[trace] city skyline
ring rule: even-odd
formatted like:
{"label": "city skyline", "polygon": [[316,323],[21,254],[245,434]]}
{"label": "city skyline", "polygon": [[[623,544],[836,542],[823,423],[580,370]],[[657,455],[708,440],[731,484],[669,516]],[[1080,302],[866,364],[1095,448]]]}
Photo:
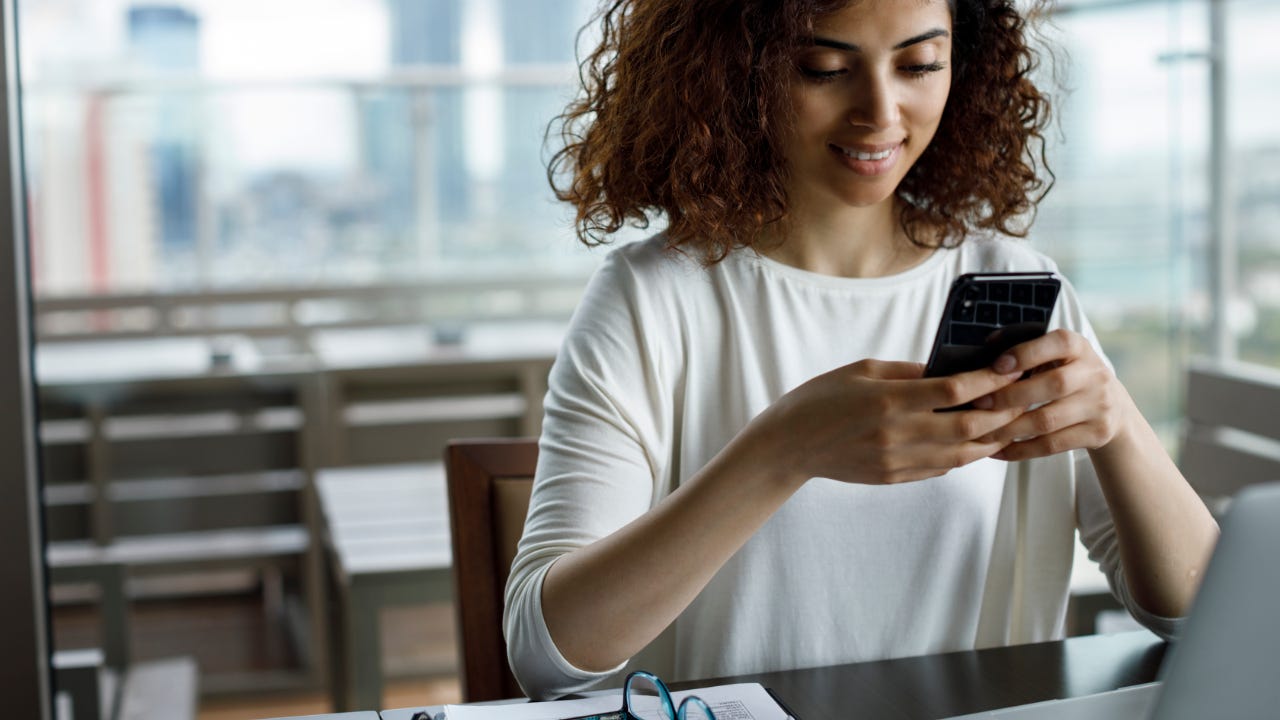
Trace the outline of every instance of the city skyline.
{"label": "city skyline", "polygon": [[[35,229],[47,244],[35,253],[47,275],[36,282],[45,291],[222,284],[242,272],[238,285],[272,275],[295,280],[377,278],[380,272],[403,276],[477,263],[557,263],[573,250],[572,231],[545,182],[541,131],[572,90],[553,75],[540,88],[444,82],[421,92],[390,82],[419,67],[455,67],[462,77],[490,77],[504,66],[571,67],[572,29],[585,19],[588,3],[572,0],[329,0],[313,3],[279,0],[266,13],[248,0],[161,2],[104,0],[82,15],[68,16],[84,0],[26,0],[26,55],[53,54],[28,66],[27,81],[36,205]],[[1059,183],[1033,233],[1070,260],[1105,256],[1109,237],[1131,238],[1154,249],[1195,241],[1204,188],[1188,180],[1175,187],[1167,178],[1203,176],[1207,116],[1204,67],[1193,56],[1204,40],[1202,7],[1188,2],[1175,8],[1159,4],[1068,15],[1052,36],[1073,50],[1063,66],[1062,126],[1049,131]],[[198,19],[198,36],[168,49],[187,58],[184,62],[138,62],[138,41],[129,37],[130,8],[172,8]],[[116,27],[116,50],[108,39],[84,44],[86,59],[67,56],[68,38],[44,47],[53,20],[69,23],[71,40],[84,28]],[[106,198],[68,197],[101,143]],[[197,218],[204,241],[175,240],[173,207],[184,192],[200,201],[183,216]],[[93,236],[94,221],[117,242],[109,259],[79,252],[81,238]],[[1279,142],[1274,133],[1251,141],[1243,131],[1234,135],[1240,163]],[[1260,63],[1235,84],[1237,92],[1280,72],[1280,63]],[[156,91],[166,73],[198,84],[175,94]],[[1107,282],[1102,274],[1081,278],[1083,287],[1111,285],[1138,298],[1137,285]],[[59,83],[92,56],[99,72],[80,75],[84,87]],[[108,281],[77,287],[77,278],[106,263]],[[1258,55],[1251,35],[1230,46],[1244,59]],[[196,249],[157,259],[147,246]],[[1263,28],[1280,13],[1253,2]],[[371,72],[369,86],[336,81]],[[106,203],[105,219],[92,220],[95,203]],[[102,86],[107,78],[134,77],[122,86]],[[338,258],[346,258],[348,274],[333,275]],[[1253,127],[1256,111],[1231,126]],[[152,157],[150,169],[135,158],[139,151]],[[70,270],[50,270],[58,257]]]}

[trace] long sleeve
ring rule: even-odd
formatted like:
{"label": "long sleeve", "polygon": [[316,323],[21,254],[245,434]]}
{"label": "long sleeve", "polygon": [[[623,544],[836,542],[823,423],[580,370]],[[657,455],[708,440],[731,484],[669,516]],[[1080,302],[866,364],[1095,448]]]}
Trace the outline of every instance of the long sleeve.
{"label": "long sleeve", "polygon": [[552,641],[541,608],[542,583],[551,565],[561,556],[603,538],[650,509],[657,496],[657,481],[666,463],[661,447],[668,444],[659,420],[664,403],[659,367],[661,348],[645,347],[645,310],[638,306],[637,280],[620,253],[613,253],[594,277],[573,320],[550,376],[538,464],[526,527],[507,585],[504,624],[510,664],[521,686],[530,697],[552,697],[584,689],[612,673],[590,673],[569,665]]}

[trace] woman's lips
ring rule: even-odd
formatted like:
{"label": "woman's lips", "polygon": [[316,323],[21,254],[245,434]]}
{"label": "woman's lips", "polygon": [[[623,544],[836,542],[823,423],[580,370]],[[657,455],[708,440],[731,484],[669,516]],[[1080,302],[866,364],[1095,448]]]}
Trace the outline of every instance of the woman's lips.
{"label": "woman's lips", "polygon": [[860,145],[849,147],[831,143],[828,149],[847,167],[859,175],[868,176],[882,175],[892,169],[898,159],[903,143],[899,142],[893,144],[871,145]]}

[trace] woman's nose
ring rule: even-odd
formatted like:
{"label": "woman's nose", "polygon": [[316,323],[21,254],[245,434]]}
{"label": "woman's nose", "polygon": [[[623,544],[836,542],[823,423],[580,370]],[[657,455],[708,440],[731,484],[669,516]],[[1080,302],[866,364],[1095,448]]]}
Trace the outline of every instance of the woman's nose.
{"label": "woman's nose", "polygon": [[868,72],[854,94],[847,116],[848,122],[852,125],[872,130],[881,130],[898,124],[900,114],[898,101],[892,81],[880,72]]}

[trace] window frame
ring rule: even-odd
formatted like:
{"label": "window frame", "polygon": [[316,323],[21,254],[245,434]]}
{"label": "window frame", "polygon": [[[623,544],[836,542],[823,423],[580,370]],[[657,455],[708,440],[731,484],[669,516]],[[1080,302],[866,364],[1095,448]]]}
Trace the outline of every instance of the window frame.
{"label": "window frame", "polygon": [[0,232],[10,250],[0,252],[0,406],[8,410],[0,414],[0,487],[0,576],[9,581],[11,590],[0,594],[0,635],[7,639],[5,651],[0,657],[0,675],[6,679],[6,711],[12,716],[49,720],[52,716],[51,676],[42,529],[34,431],[34,385],[31,366],[30,299],[26,278],[26,244],[16,37],[17,0],[3,2],[0,41],[0,74],[5,78],[4,112],[0,113]]}

